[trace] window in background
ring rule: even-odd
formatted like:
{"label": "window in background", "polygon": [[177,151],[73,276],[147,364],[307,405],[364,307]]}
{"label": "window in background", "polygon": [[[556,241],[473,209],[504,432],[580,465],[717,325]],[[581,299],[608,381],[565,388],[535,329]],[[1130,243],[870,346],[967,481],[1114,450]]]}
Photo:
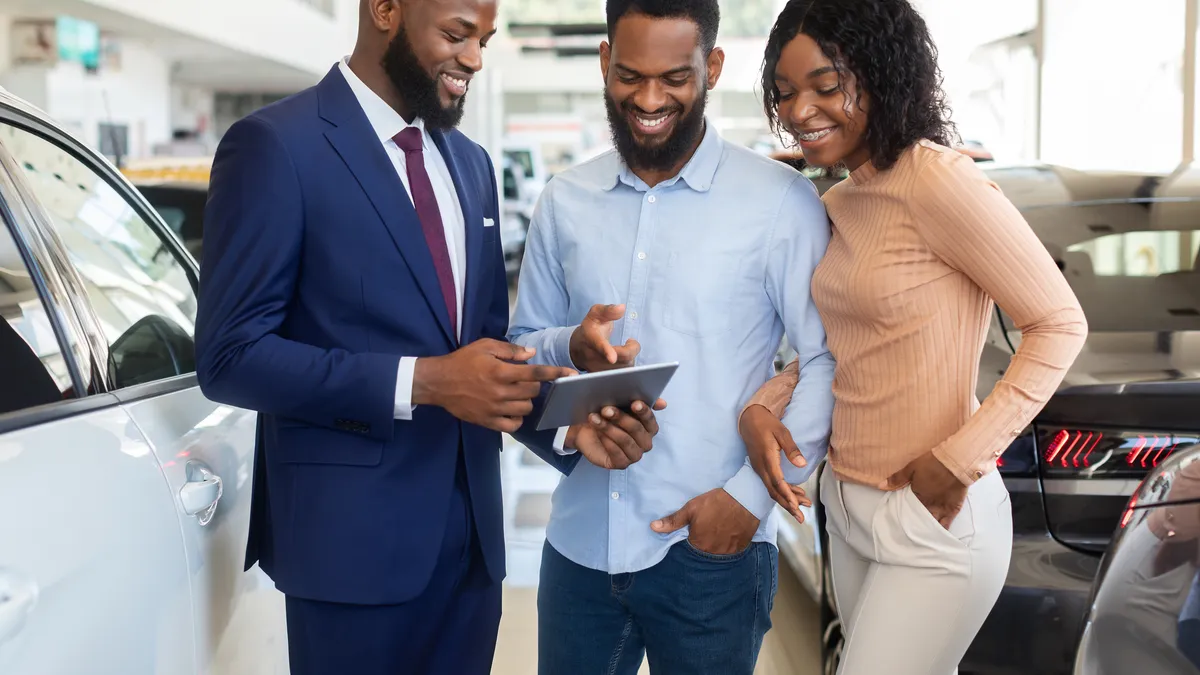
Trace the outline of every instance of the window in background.
{"label": "window in background", "polygon": [[[1083,169],[1112,169],[1130,171],[1171,171],[1182,157],[1182,65],[1184,46],[1184,2],[1177,0],[1143,0],[1133,5],[1124,0],[1046,0],[1046,11],[1042,122],[1042,160]],[[1122,134],[1126,129],[1137,129],[1131,136]]]}
{"label": "window in background", "polygon": [[721,36],[731,38],[757,37],[764,38],[768,35],[780,9],[776,0],[720,0],[721,16]]}

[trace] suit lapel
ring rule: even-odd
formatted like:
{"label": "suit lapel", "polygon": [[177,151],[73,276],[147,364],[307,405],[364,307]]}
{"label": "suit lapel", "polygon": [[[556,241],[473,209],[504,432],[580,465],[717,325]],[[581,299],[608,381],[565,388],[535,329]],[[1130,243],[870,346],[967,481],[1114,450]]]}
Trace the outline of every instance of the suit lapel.
{"label": "suit lapel", "polygon": [[478,325],[477,290],[482,280],[479,273],[483,254],[482,227],[482,215],[470,189],[475,184],[465,181],[465,164],[455,151],[453,145],[442,131],[430,130],[431,135],[449,169],[463,213],[466,251],[466,267],[464,271],[463,316],[462,336],[463,342],[469,342],[477,335]]}
{"label": "suit lapel", "polygon": [[375,134],[349,86],[335,67],[318,86],[321,116],[335,126],[324,134],[365,192],[385,225],[398,250],[413,273],[425,299],[436,316],[443,332],[453,345],[458,343],[451,329],[450,318],[442,294],[432,257],[413,204],[381,142]]}

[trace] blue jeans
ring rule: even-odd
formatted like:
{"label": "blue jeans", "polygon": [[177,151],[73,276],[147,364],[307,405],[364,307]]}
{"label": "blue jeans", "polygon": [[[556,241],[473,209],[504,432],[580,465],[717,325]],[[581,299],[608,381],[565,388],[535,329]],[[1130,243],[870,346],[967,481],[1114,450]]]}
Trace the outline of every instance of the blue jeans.
{"label": "blue jeans", "polygon": [[539,675],[636,675],[644,656],[648,658],[652,675],[752,675],[764,636],[771,626],[770,614],[777,586],[778,550],[769,543],[754,543],[744,552],[729,556],[718,556],[699,551],[686,542],[675,545],[660,564],[637,573],[612,575],[580,566],[562,556],[547,542],[544,547],[538,598]]}

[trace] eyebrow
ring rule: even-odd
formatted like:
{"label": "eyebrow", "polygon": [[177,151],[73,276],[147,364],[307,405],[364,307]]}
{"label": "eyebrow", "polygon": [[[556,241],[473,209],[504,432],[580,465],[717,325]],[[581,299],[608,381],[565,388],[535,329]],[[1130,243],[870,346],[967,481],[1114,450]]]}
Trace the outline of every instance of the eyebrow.
{"label": "eyebrow", "polygon": [[[680,66],[654,76],[655,77],[671,77],[691,73],[693,69],[689,64],[688,66]],[[620,64],[616,64],[617,69],[626,73],[637,76],[645,76],[645,75],[630,67]]]}
{"label": "eyebrow", "polygon": [[831,73],[836,73],[837,69],[833,66],[825,66],[816,69],[807,74],[809,79],[810,79],[822,76]]}

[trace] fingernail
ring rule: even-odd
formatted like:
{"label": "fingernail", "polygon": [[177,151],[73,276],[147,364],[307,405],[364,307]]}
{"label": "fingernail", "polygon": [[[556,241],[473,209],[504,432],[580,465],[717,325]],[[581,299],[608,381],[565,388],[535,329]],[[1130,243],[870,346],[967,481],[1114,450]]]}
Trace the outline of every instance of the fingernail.
{"label": "fingernail", "polygon": [[603,423],[602,419],[597,415],[594,414],[590,416],[590,419],[594,425],[599,426]]}
{"label": "fingernail", "polygon": [[663,524],[661,520],[657,521],[652,522],[652,528],[659,529],[663,526]]}
{"label": "fingernail", "polygon": [[641,402],[635,402],[633,405],[633,409],[638,412],[642,412],[643,406]]}

